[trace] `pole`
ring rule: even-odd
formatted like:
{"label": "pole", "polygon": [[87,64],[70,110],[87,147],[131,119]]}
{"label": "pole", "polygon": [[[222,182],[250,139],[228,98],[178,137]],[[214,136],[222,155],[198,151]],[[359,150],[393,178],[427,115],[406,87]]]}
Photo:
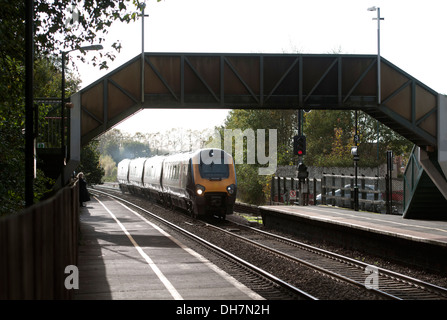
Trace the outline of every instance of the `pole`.
{"label": "pole", "polygon": [[[61,179],[61,187],[64,187],[65,183],[65,176],[64,171],[66,163],[67,155],[67,150],[65,140],[66,142],[65,133],[65,89],[66,85],[65,76],[65,70],[66,58],[70,52],[77,50],[82,50],[86,51],[95,50],[99,50],[103,49],[103,45],[92,45],[65,51],[61,51],[62,61],[62,65],[61,94],[61,126],[60,130],[61,138],[61,152],[63,163],[62,162]],[[70,138],[69,134],[67,138]]]}
{"label": "pole", "polygon": [[66,52],[62,52],[62,78],[61,91],[62,89],[61,96],[61,151],[62,159],[61,182],[61,187],[64,187],[65,181],[64,171],[65,159],[65,122],[64,120],[65,114],[65,68]]}
{"label": "pole", "polygon": [[[385,19],[380,17],[380,7],[378,7],[377,10],[377,24],[378,22],[377,31],[377,48],[378,52],[377,55],[377,67],[378,81],[377,85],[378,89],[378,93],[377,102],[379,106],[381,103],[381,63],[380,42],[380,21]],[[376,120],[377,124],[377,159],[379,162],[379,124],[378,120]],[[378,177],[379,175],[379,168],[378,170]]]}
{"label": "pole", "polygon": [[377,36],[378,44],[378,103],[380,106],[381,100],[381,64],[380,45],[380,8],[378,8],[377,10],[378,16],[377,14],[378,28],[377,30],[378,34],[378,38]]}
{"label": "pole", "polygon": [[33,129],[34,131],[33,120],[34,115],[33,108],[34,110],[33,85],[33,64],[34,56],[33,52],[34,48],[33,41],[34,30],[33,26],[34,22],[34,0],[26,0],[25,5],[26,15],[25,56],[25,72],[26,70],[25,81],[25,203],[27,207],[33,205],[34,194],[33,190],[34,176],[34,136]]}
{"label": "pole", "polygon": [[[355,178],[354,179],[354,210],[357,211],[359,210],[358,188],[358,168],[357,164],[358,160],[356,156],[354,159]],[[357,110],[355,110],[355,145],[357,149],[358,147],[358,119]],[[358,153],[358,148],[357,151]]]}
{"label": "pole", "polygon": [[[302,199],[302,180],[300,177],[300,166],[302,162],[302,160],[301,156],[298,155],[297,160],[298,181],[298,198],[298,202],[300,206],[303,204]],[[302,110],[300,109],[298,109],[298,140],[302,135]]]}
{"label": "pole", "polygon": [[[375,6],[373,7],[368,8],[368,11],[377,11],[377,18],[373,18],[373,20],[377,20],[378,24],[377,27],[377,104],[380,105],[381,103],[381,63],[380,42],[380,21],[385,19],[380,17],[380,8]],[[377,160],[379,160],[379,123],[377,120]],[[379,176],[379,166],[377,175]]]}
{"label": "pole", "polygon": [[144,86],[145,88],[144,79],[144,67],[145,63],[144,56],[145,49],[144,44],[144,19],[145,17],[144,10],[146,6],[145,2],[140,4],[142,12],[141,18],[142,20],[142,42],[141,61],[141,101],[143,105],[144,103]]}
{"label": "pole", "polygon": [[381,63],[380,44],[380,21],[385,19],[380,17],[380,9],[381,8],[377,7],[377,18],[373,18],[373,20],[377,20],[378,24],[377,31],[377,38],[378,46],[377,44],[378,49],[377,58],[377,66],[378,78],[377,77],[378,84],[377,82],[378,88],[378,95],[377,100],[379,106],[381,103]]}

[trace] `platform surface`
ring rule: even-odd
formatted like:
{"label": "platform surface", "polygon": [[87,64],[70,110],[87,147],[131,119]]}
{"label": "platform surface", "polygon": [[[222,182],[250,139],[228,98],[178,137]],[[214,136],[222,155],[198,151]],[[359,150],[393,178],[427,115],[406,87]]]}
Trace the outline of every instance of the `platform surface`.
{"label": "platform surface", "polygon": [[80,211],[81,230],[78,265],[79,273],[79,286],[74,297],[79,300],[100,299],[106,300],[111,299],[186,300],[257,300],[262,298],[225,272],[191,249],[187,247],[160,228],[146,220],[133,211],[108,197],[95,195]]}
{"label": "platform surface", "polygon": [[309,219],[347,226],[350,227],[407,239],[414,241],[424,242],[436,245],[447,247],[447,221],[438,221],[420,220],[404,219],[398,215],[394,215],[380,214],[362,211],[357,211],[329,206],[262,206],[261,209],[270,210],[285,214],[294,215]]}

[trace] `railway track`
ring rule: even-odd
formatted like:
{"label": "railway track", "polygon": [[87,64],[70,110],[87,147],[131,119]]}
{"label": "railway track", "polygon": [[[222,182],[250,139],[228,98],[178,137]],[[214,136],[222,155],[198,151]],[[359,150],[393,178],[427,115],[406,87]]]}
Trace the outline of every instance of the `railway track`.
{"label": "railway track", "polygon": [[[190,233],[208,234],[210,230],[244,242],[248,246],[244,251],[261,250],[269,257],[274,256],[290,263],[289,270],[297,270],[299,266],[311,269],[324,276],[356,287],[364,292],[372,293],[386,299],[395,299],[400,300],[413,299],[422,300],[447,299],[447,289],[388,270],[363,263],[357,260],[346,257],[302,243],[254,228],[227,222],[218,221],[206,223],[189,219],[186,223]],[[223,236],[215,235],[204,241],[208,243],[215,242],[213,246],[228,254],[230,249],[226,250],[221,249],[224,243],[220,243]],[[272,277],[284,283],[288,282],[280,279],[284,277],[278,275]],[[267,274],[272,276],[277,270],[270,270]],[[300,286],[288,284],[293,288]],[[258,265],[257,269],[261,270],[262,266]],[[233,258],[237,258],[234,254],[230,254]],[[315,294],[306,298],[314,298]],[[172,227],[178,229],[177,225]],[[248,264],[254,266],[253,262]]]}
{"label": "railway track", "polygon": [[257,292],[267,299],[286,299],[309,300],[317,300],[317,298],[264,270],[242,259],[212,243],[173,223],[146,209],[132,202],[110,193],[114,189],[106,188],[100,188],[108,191],[102,191],[97,187],[90,192],[108,196],[132,206],[137,209],[145,215],[156,220],[164,225],[190,239],[211,251],[218,256],[221,263],[227,264],[231,264],[231,268],[245,277],[255,288]]}
{"label": "railway track", "polygon": [[447,289],[398,273],[371,265],[315,247],[286,238],[254,228],[240,225],[236,228],[222,228],[215,225],[208,224],[208,227],[233,236],[244,241],[273,254],[307,266],[319,272],[352,284],[361,287],[365,287],[372,291],[387,298],[399,300],[447,300]]}

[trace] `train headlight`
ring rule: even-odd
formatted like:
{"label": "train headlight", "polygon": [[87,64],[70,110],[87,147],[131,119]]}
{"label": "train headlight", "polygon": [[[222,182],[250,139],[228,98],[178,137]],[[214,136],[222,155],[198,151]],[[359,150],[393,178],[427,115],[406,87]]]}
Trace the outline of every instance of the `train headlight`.
{"label": "train headlight", "polygon": [[198,196],[199,194],[199,196],[203,195],[205,191],[205,187],[199,184],[197,184],[196,187],[196,192]]}
{"label": "train headlight", "polygon": [[230,184],[232,185],[227,186],[227,189],[226,187],[228,194],[232,195],[234,194],[236,190],[236,186],[234,184]]}

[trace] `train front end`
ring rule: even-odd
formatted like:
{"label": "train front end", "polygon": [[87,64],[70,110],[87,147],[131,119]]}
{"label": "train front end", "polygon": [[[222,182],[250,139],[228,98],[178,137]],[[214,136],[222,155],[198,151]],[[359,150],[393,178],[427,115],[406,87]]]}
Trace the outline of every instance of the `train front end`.
{"label": "train front end", "polygon": [[231,155],[220,149],[201,149],[191,157],[191,167],[195,197],[194,198],[194,213],[197,215],[217,215],[224,219],[228,214],[232,214],[237,192],[237,183],[235,169],[233,159]]}

